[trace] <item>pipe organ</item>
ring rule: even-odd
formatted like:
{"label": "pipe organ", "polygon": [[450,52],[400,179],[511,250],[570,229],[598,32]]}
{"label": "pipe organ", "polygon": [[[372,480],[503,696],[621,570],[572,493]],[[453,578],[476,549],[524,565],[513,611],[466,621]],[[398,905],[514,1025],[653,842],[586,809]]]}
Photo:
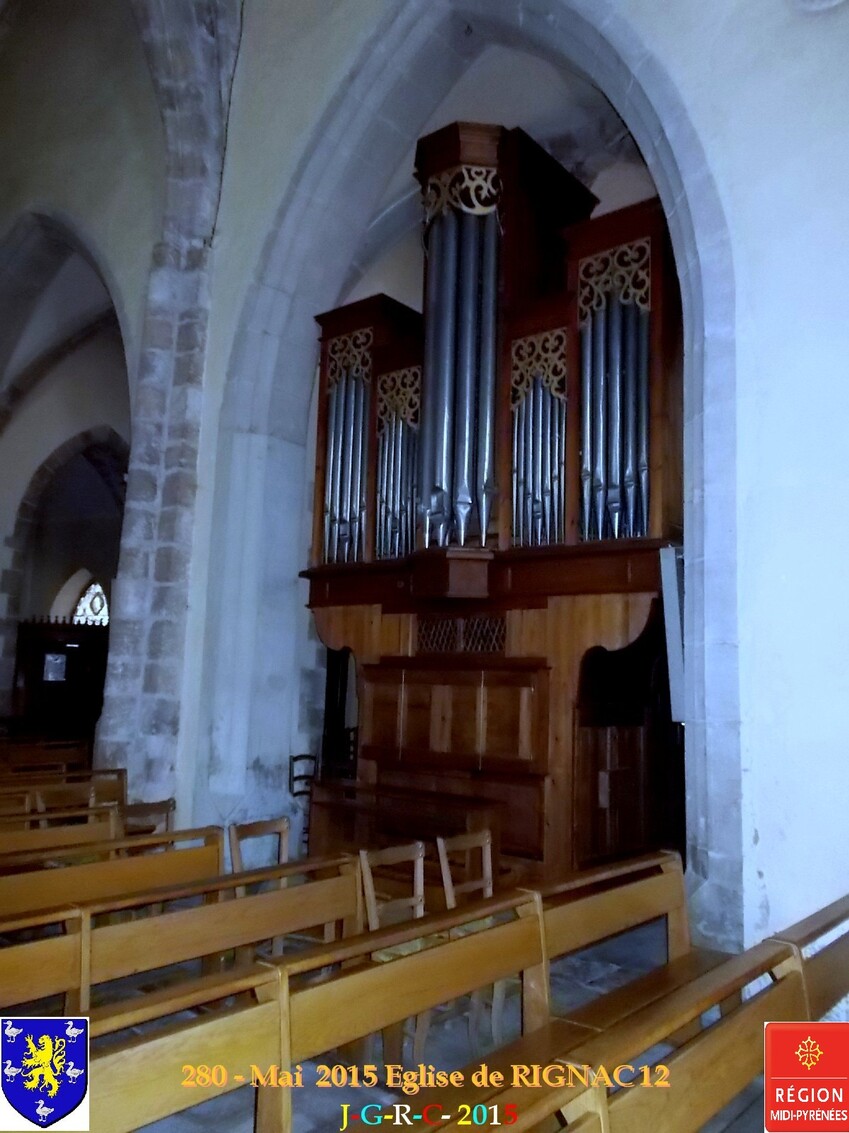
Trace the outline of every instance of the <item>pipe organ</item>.
{"label": "pipe organ", "polygon": [[[655,200],[592,220],[593,195],[521,130],[460,122],[419,140],[415,173],[421,187],[424,258],[423,315],[381,295],[320,315],[321,359],[310,603],[324,644],[352,649],[357,660],[360,712],[358,776],[365,781],[504,803],[503,848],[548,873],[668,841],[669,819],[650,792],[668,760],[681,760],[669,728],[658,726],[657,673],[663,670],[662,635],[645,632],[659,593],[658,547],[681,536],[681,402],[677,291],[663,216]],[[656,690],[641,709],[629,698],[626,732],[613,687],[604,714],[589,717],[578,701],[584,654],[602,647],[614,657],[636,640],[634,686]],[[623,673],[620,663],[596,671]]]}

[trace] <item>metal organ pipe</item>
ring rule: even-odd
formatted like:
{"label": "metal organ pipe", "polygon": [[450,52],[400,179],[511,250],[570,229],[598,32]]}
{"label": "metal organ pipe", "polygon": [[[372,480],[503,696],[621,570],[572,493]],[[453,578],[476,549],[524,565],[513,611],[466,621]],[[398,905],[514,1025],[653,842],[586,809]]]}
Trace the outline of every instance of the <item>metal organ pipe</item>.
{"label": "metal organ pipe", "polygon": [[623,487],[623,537],[630,537],[636,534],[637,472],[636,468],[637,450],[637,421],[638,413],[636,368],[637,364],[636,321],[637,310],[634,304],[628,303],[622,307],[624,347],[623,376],[623,406],[624,410],[622,483]]}
{"label": "metal organ pipe", "polygon": [[498,288],[498,254],[499,226],[497,213],[493,210],[483,220],[483,252],[481,270],[479,380],[478,404],[477,467],[476,484],[481,546],[486,546],[491,510],[496,492],[494,447]]}
{"label": "metal organ pipe", "polygon": [[418,511],[422,518],[425,547],[435,538],[441,547],[455,540],[461,547],[478,534],[484,547],[496,491],[495,453],[499,224],[496,208],[498,181],[494,172],[464,167],[448,170],[432,179],[424,196],[428,210],[435,196],[441,203],[429,216],[425,305],[425,349],[422,396],[422,425],[417,439]]}
{"label": "metal organ pipe", "polygon": [[581,470],[581,531],[584,538],[591,538],[591,527],[593,492],[593,326],[593,317],[591,312],[581,330]]}
{"label": "metal organ pipe", "polygon": [[637,395],[638,417],[638,466],[640,490],[640,514],[638,534],[644,536],[648,533],[649,511],[649,331],[650,312],[640,309],[638,315],[638,343],[637,350],[638,362]]}
{"label": "metal organ pipe", "polygon": [[436,307],[437,329],[435,371],[430,380],[435,383],[434,432],[434,475],[433,516],[439,546],[447,545],[451,532],[452,470],[451,448],[453,436],[455,378],[457,259],[457,215],[449,210],[441,219],[444,240],[440,268],[440,288]]}
{"label": "metal organ pipe", "polygon": [[434,386],[437,363],[438,323],[438,306],[441,284],[441,262],[443,254],[443,232],[442,217],[437,217],[430,227],[427,256],[428,260],[424,309],[425,331],[421,420],[418,453],[418,479],[424,546],[429,547],[432,532],[433,498],[435,481],[434,470],[435,421],[437,404]]}
{"label": "metal organ pipe", "polygon": [[596,538],[603,538],[605,534],[605,509],[607,488],[606,448],[607,426],[607,395],[606,348],[606,310],[602,308],[592,314],[592,346],[593,366],[591,403],[593,418],[592,426],[593,438],[593,532]]}
{"label": "metal organ pipe", "polygon": [[357,561],[359,557],[361,526],[363,455],[363,435],[365,392],[365,383],[354,377],[352,383],[354,388],[353,435],[352,447],[349,457],[351,464],[351,493],[349,519],[350,533],[350,553],[352,561]]}
{"label": "metal organ pipe", "polygon": [[324,526],[324,561],[332,561],[331,548],[331,532],[335,524],[335,518],[333,512],[333,497],[335,480],[333,474],[335,459],[336,437],[336,420],[338,397],[338,387],[335,383],[329,390],[327,415],[328,419],[325,471]]}
{"label": "metal organ pipe", "polygon": [[461,547],[465,545],[473,502],[472,478],[475,432],[475,400],[478,357],[478,301],[480,242],[480,225],[477,216],[463,213],[459,217],[459,264],[457,326],[456,393],[454,412],[454,458],[452,503],[457,541]]}
{"label": "metal organ pipe", "polygon": [[607,377],[608,411],[607,491],[606,496],[607,518],[612,536],[617,539],[621,533],[621,476],[622,420],[622,308],[618,294],[612,293],[607,297],[608,319],[608,373]]}

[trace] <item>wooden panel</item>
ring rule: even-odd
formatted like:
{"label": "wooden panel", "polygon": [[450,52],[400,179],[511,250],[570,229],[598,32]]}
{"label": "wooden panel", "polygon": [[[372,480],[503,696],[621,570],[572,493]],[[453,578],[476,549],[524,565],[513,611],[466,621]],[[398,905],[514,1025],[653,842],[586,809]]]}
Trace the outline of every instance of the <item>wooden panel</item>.
{"label": "wooden panel", "polygon": [[71,893],[77,901],[104,899],[131,891],[211,877],[219,872],[219,851],[217,846],[201,846],[184,849],[171,850],[158,854],[66,866],[56,869],[32,871],[0,877],[0,904],[6,916],[60,906]]}
{"label": "wooden panel", "polygon": [[763,1024],[769,1020],[791,1020],[805,1017],[805,1006],[801,977],[795,972],[753,998],[709,1029],[666,1061],[670,1071],[670,1089],[624,1089],[609,1102],[610,1133],[631,1133],[636,1129],[673,1129],[682,1133],[695,1133],[763,1070]]}
{"label": "wooden panel", "polygon": [[358,906],[358,877],[353,874],[311,881],[293,888],[240,897],[235,904],[213,903],[166,913],[129,922],[94,928],[91,938],[91,983],[104,982],[234,948],[354,916]]}
{"label": "wooden panel", "polygon": [[483,709],[481,701],[482,686],[472,687],[455,686],[451,691],[451,712],[450,733],[446,750],[464,756],[473,756],[480,751],[479,739],[481,731],[480,722]]}
{"label": "wooden panel", "polygon": [[[90,1068],[92,1085],[90,1096],[92,1128],[108,1133],[126,1133],[251,1082],[251,1066],[287,1065],[286,1053],[281,1040],[281,1007],[277,998],[269,1002],[217,1013],[159,1034],[133,1040],[117,1048],[93,1054]],[[208,1086],[201,1090],[183,1088],[185,1065],[223,1065],[227,1070],[227,1083],[224,1087]],[[288,1110],[289,1090],[268,1088],[261,1091],[263,1104],[268,1105],[271,1097],[281,1109],[280,1124],[256,1127],[268,1130],[283,1129],[282,1107]]]}
{"label": "wooden panel", "polygon": [[337,979],[292,992],[290,1002],[292,1057],[298,1062],[417,1014],[441,1002],[446,1002],[543,961],[539,922],[530,916],[383,963],[342,973]]}
{"label": "wooden panel", "polygon": [[617,888],[615,901],[608,893],[598,894],[546,908],[545,915],[547,946],[551,958],[573,952],[592,943],[662,916],[684,902],[682,875],[678,872],[670,872]]}
{"label": "wooden panel", "polygon": [[487,688],[487,708],[485,738],[485,746],[487,753],[497,757],[510,758],[529,758],[527,747],[527,735],[523,747],[522,722],[522,695],[525,690],[520,686],[495,685],[489,684]]}
{"label": "wooden panel", "polygon": [[[77,922],[77,931],[3,947],[0,953],[0,1005],[8,1007],[60,993],[82,986],[82,960],[81,949],[83,938]],[[73,921],[74,915],[68,912],[68,922]]]}
{"label": "wooden panel", "polygon": [[426,750],[431,749],[431,704],[433,692],[432,687],[418,685],[411,682],[404,685],[403,718],[400,746],[402,753],[411,749]]}

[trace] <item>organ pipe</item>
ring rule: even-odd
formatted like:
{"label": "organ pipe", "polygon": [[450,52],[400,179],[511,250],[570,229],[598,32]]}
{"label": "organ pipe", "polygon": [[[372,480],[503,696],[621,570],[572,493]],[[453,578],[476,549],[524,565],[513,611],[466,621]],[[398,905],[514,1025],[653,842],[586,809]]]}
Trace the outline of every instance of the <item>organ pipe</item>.
{"label": "organ pipe", "polygon": [[642,238],[630,244],[618,246],[581,261],[579,268],[580,291],[581,377],[583,403],[581,421],[581,535],[586,539],[644,536],[648,533],[649,503],[649,357],[650,309],[650,241]]}
{"label": "organ pipe", "polygon": [[423,426],[418,448],[418,487],[424,546],[434,538],[441,547],[453,542],[465,547],[474,532],[485,547],[496,487],[495,472],[495,420],[497,341],[499,220],[496,212],[499,188],[495,169],[459,166],[429,179],[425,189],[427,260],[425,299],[426,336],[423,375]]}

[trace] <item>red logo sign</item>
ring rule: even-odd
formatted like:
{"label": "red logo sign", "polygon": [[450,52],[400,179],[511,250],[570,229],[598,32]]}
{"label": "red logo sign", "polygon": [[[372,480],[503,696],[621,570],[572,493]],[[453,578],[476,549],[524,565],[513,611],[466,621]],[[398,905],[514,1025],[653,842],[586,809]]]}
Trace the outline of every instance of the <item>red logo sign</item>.
{"label": "red logo sign", "polygon": [[766,1133],[802,1133],[826,1131],[849,1131],[849,1023],[770,1022],[765,1025],[765,1053],[764,1126]]}

